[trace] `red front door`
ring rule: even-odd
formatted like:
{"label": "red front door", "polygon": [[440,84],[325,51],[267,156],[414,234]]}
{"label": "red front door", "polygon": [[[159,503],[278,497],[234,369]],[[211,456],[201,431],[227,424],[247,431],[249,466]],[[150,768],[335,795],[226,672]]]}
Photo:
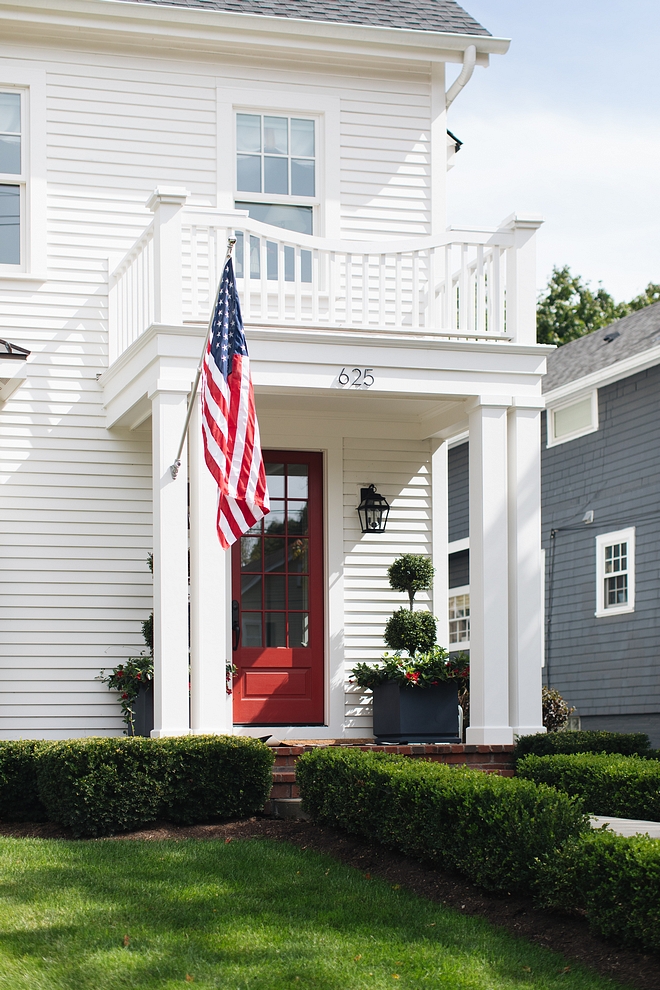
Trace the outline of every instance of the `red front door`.
{"label": "red front door", "polygon": [[271,508],[271,512],[233,547],[233,613],[236,624],[235,644],[241,630],[233,660],[238,670],[234,685],[234,722],[238,724],[323,724],[323,533],[322,520],[323,486],[322,454],[308,452],[263,451]]}

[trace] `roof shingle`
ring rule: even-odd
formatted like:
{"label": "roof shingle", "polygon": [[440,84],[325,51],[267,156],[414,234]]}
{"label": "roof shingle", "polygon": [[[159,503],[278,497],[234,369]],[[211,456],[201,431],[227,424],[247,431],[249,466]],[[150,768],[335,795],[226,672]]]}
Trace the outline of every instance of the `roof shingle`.
{"label": "roof shingle", "polygon": [[[605,368],[610,367],[627,358],[645,351],[660,344],[660,302],[631,314],[610,325],[560,347],[548,356],[548,372],[543,381],[543,391],[547,392]],[[612,338],[609,342],[605,339],[608,335]]]}
{"label": "roof shingle", "polygon": [[489,32],[473,18],[454,0],[123,0],[127,2],[240,13],[362,25],[478,36],[491,36]]}

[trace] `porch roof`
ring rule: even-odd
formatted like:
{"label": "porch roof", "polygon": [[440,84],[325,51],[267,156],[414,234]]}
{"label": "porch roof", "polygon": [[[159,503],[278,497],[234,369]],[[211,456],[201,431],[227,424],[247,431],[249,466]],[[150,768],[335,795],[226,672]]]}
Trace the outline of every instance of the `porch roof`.
{"label": "porch roof", "polygon": [[489,32],[481,25],[454,0],[351,0],[350,4],[342,0],[123,0],[127,2],[148,4],[158,6],[170,6],[300,19],[324,22],[348,23],[362,25],[478,36],[491,36]]}

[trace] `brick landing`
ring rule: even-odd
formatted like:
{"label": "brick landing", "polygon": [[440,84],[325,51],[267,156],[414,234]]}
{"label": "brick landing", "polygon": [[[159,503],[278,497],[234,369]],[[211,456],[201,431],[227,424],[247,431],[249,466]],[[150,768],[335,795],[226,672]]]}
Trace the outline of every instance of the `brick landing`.
{"label": "brick landing", "polygon": [[[275,762],[273,769],[273,784],[270,796],[271,800],[287,800],[299,798],[299,790],[295,780],[295,763],[301,754],[323,746],[339,746],[359,749],[366,752],[383,752],[448,764],[466,765],[476,769],[505,776],[514,776],[514,745],[428,744],[395,745],[381,746],[359,740],[324,740],[300,742],[290,741],[290,744],[274,746]],[[267,814],[270,810],[270,801],[265,808]]]}

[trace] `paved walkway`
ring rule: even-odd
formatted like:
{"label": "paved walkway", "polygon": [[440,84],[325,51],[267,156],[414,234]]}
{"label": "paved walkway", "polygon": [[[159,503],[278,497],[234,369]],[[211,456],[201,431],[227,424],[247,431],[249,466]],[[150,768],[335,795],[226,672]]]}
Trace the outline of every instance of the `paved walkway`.
{"label": "paved walkway", "polygon": [[609,825],[612,831],[624,836],[633,836],[638,833],[644,833],[653,838],[660,839],[660,822],[649,821],[619,818],[608,816],[598,816],[592,815],[590,818],[594,828],[598,828],[605,824]]}

